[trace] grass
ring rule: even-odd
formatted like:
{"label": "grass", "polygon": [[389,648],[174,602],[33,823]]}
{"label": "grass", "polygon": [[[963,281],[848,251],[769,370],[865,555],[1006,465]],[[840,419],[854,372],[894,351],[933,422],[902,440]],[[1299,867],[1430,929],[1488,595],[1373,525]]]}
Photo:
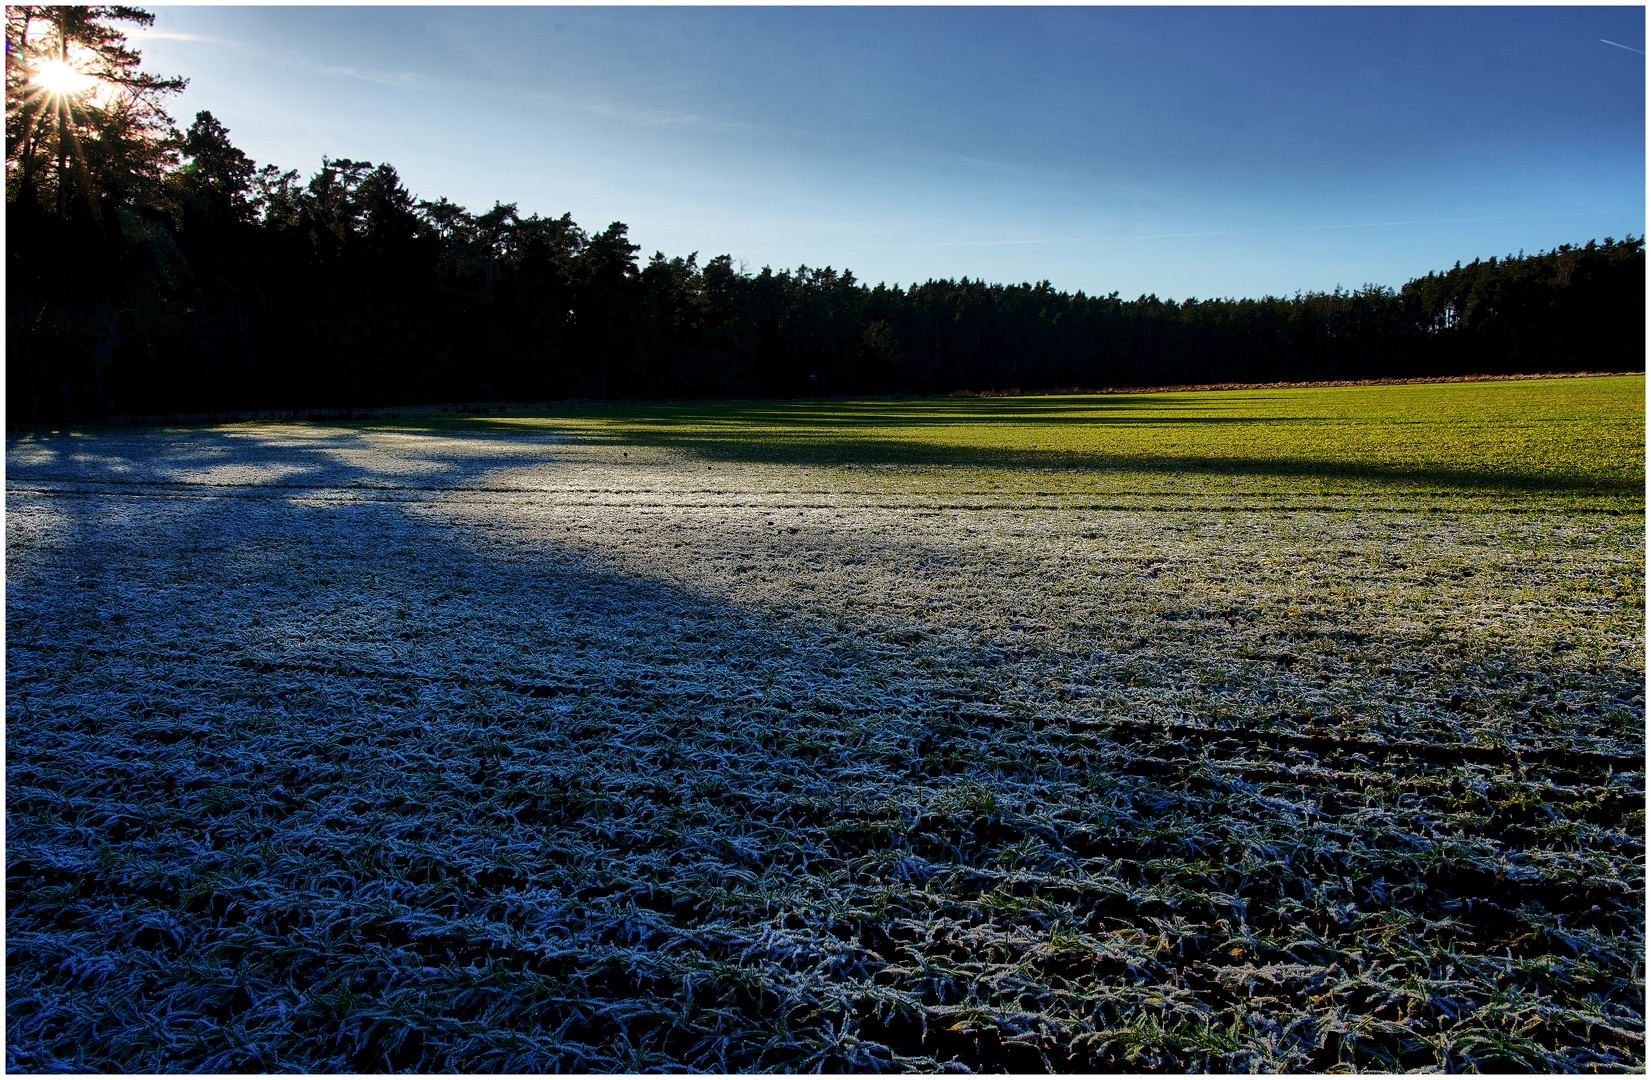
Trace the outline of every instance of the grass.
{"label": "grass", "polygon": [[465,430],[532,429],[550,419],[559,429],[618,444],[683,448],[712,458],[783,463],[896,464],[1080,471],[1076,484],[1177,472],[1203,477],[1318,479],[1325,487],[1350,487],[1362,494],[1372,481],[1456,490],[1519,490],[1643,494],[1644,456],[1643,376],[1565,380],[984,399],[703,403],[611,406],[584,403],[505,418],[452,418],[446,425]]}
{"label": "grass", "polygon": [[12,435],[8,447],[8,1067],[25,1071],[1078,1070],[1631,1070],[1644,1068],[1644,383],[1641,378],[1040,399],[566,407],[490,418]]}

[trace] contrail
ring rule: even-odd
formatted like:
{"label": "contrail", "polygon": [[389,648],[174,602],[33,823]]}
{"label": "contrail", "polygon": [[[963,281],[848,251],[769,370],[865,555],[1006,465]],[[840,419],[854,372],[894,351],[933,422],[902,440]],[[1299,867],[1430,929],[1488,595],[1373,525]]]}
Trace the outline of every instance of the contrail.
{"label": "contrail", "polygon": [[1636,49],[1625,45],[1604,39],[1598,39],[1603,43],[1627,50],[1643,56],[1647,54],[1642,50]]}

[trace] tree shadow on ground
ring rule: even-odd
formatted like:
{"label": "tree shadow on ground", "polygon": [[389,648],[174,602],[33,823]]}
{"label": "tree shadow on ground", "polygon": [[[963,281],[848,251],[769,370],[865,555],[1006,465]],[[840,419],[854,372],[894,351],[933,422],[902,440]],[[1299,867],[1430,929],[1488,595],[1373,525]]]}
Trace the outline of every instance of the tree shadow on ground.
{"label": "tree shadow on ground", "polygon": [[[1393,930],[1458,918],[1481,877],[1425,879],[1429,865],[1489,876],[1511,850],[1541,855],[1570,803],[1539,806],[1495,835],[1443,825],[1448,783],[1393,787],[1383,768],[1223,732],[1226,781],[1185,736],[1108,726],[1148,696],[1117,681],[1105,708],[1086,712],[1003,672],[1001,701],[963,688],[955,670],[924,670],[917,655],[624,571],[577,543],[442,511],[444,493],[485,489],[494,470],[553,460],[569,446],[541,429],[413,442],[397,457],[360,429],[281,436],[249,429],[10,441],[8,624],[8,1058],[18,1070],[491,1072],[937,1068],[1117,1071],[1102,1034],[1158,1015],[1166,993],[1192,994],[1233,1036],[1223,1058],[1167,1033],[1142,1042],[1165,1066],[1325,1070],[1338,1059],[1308,1037],[1285,1049],[1226,985],[1253,962],[1327,967],[1348,958],[1405,973],[1426,944]],[[1543,902],[1587,957],[1593,1000],[1630,1001],[1633,964],[1615,922],[1637,904],[1632,854],[1601,849],[1587,895],[1566,893],[1565,867],[1497,886],[1515,904]],[[1307,904],[1316,928],[1360,905],[1372,918],[1303,960],[1303,932],[1277,913]],[[1245,957],[1210,949],[1231,934],[1210,898],[1249,905]],[[1531,930],[1479,910],[1480,963]],[[1581,975],[1563,957],[1530,978],[1554,1001]],[[1351,828],[1368,841],[1369,857],[1326,839],[1296,864],[1276,853]],[[1350,1061],[1392,1067],[1404,1040],[1376,1035]],[[1272,998],[1308,1017],[1320,984],[1282,985]],[[1061,985],[1037,1007],[1065,1033],[1051,1039],[1023,996]],[[1402,903],[1378,897],[1382,879],[1421,882]],[[1199,850],[1236,852],[1232,867],[1185,857]],[[1173,948],[1160,948],[1161,915],[1180,919]],[[1423,1019],[1454,1024],[1454,998]],[[1552,778],[1533,758],[1530,792]]]}
{"label": "tree shadow on ground", "polygon": [[[1327,480],[1405,488],[1425,487],[1472,493],[1599,495],[1617,497],[1644,495],[1644,478],[1617,475],[1598,469],[1535,468],[1511,462],[1488,465],[1415,464],[1323,455],[1265,454],[1241,451],[1212,454],[1153,447],[1115,452],[1076,449],[970,445],[905,437],[863,435],[863,426],[849,419],[819,426],[792,424],[769,431],[750,432],[744,421],[666,422],[638,419],[595,430],[585,427],[566,434],[571,441],[607,446],[637,446],[684,451],[709,460],[760,464],[942,466],[1019,469],[1047,472],[1124,472],[1156,476],[1179,473],[1211,478],[1276,479],[1288,481]],[[438,430],[542,432],[554,429],[528,419],[493,418],[445,422]],[[1120,422],[1172,426],[1226,425],[1255,427],[1259,438],[1273,419],[1197,417]],[[1326,422],[1322,446],[1335,446],[1334,424]],[[1061,421],[1049,421],[1048,441],[1059,442]],[[430,430],[400,424],[388,430]],[[876,426],[906,427],[902,422]]]}
{"label": "tree shadow on ground", "polygon": [[[619,573],[576,547],[433,520],[404,500],[411,463],[417,488],[446,491],[483,482],[498,459],[453,448],[375,471],[358,434],[333,432],[305,441],[193,432],[118,440],[13,441],[11,483],[44,493],[14,495],[8,588],[9,1056],[13,1068],[146,1071],[541,1071],[804,1066],[827,1043],[818,1014],[841,984],[828,970],[798,982],[832,952],[815,943],[824,898],[822,824],[834,810],[889,791],[886,758],[908,752],[934,699],[890,686],[888,666],[837,640],[661,582]],[[766,953],[779,902],[807,925],[802,954]],[[776,1045],[763,1024],[776,1013],[791,1018],[796,1036]],[[729,1005],[722,979],[735,970],[755,996]],[[95,971],[96,1000],[77,989]]]}

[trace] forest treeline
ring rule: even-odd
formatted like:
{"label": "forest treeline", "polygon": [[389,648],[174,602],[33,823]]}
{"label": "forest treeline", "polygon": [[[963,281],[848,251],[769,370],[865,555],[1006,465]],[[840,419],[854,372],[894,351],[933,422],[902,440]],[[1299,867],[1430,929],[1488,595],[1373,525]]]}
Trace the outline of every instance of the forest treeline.
{"label": "forest treeline", "polygon": [[[1253,299],[1175,300],[1064,292],[1049,285],[937,279],[903,288],[867,285],[832,267],[742,272],[729,256],[641,259],[622,222],[591,233],[570,218],[524,214],[508,203],[477,214],[443,199],[415,200],[391,165],[337,158],[309,177],[252,162],[208,111],[179,133],[162,104],[184,81],[147,75],[116,26],[153,20],[133,7],[7,7],[7,378],[9,419],[29,422],[110,414],[361,407],[452,401],[525,401],[572,397],[756,397],[1188,383],[1297,381],[1644,368],[1644,237],[1462,263],[1403,285]],[[55,60],[89,74],[92,90],[54,91],[38,73]]]}

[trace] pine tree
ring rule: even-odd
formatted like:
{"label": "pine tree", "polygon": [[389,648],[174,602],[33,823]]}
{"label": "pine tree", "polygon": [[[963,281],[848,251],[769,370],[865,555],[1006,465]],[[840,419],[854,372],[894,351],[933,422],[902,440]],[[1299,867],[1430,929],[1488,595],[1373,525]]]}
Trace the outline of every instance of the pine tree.
{"label": "pine tree", "polygon": [[164,169],[176,160],[178,136],[163,105],[166,95],[182,90],[188,80],[141,71],[141,57],[116,24],[151,25],[155,16],[138,8],[123,6],[21,6],[7,7],[7,200],[28,199],[64,218],[77,203],[94,214],[129,200],[157,201]]}

